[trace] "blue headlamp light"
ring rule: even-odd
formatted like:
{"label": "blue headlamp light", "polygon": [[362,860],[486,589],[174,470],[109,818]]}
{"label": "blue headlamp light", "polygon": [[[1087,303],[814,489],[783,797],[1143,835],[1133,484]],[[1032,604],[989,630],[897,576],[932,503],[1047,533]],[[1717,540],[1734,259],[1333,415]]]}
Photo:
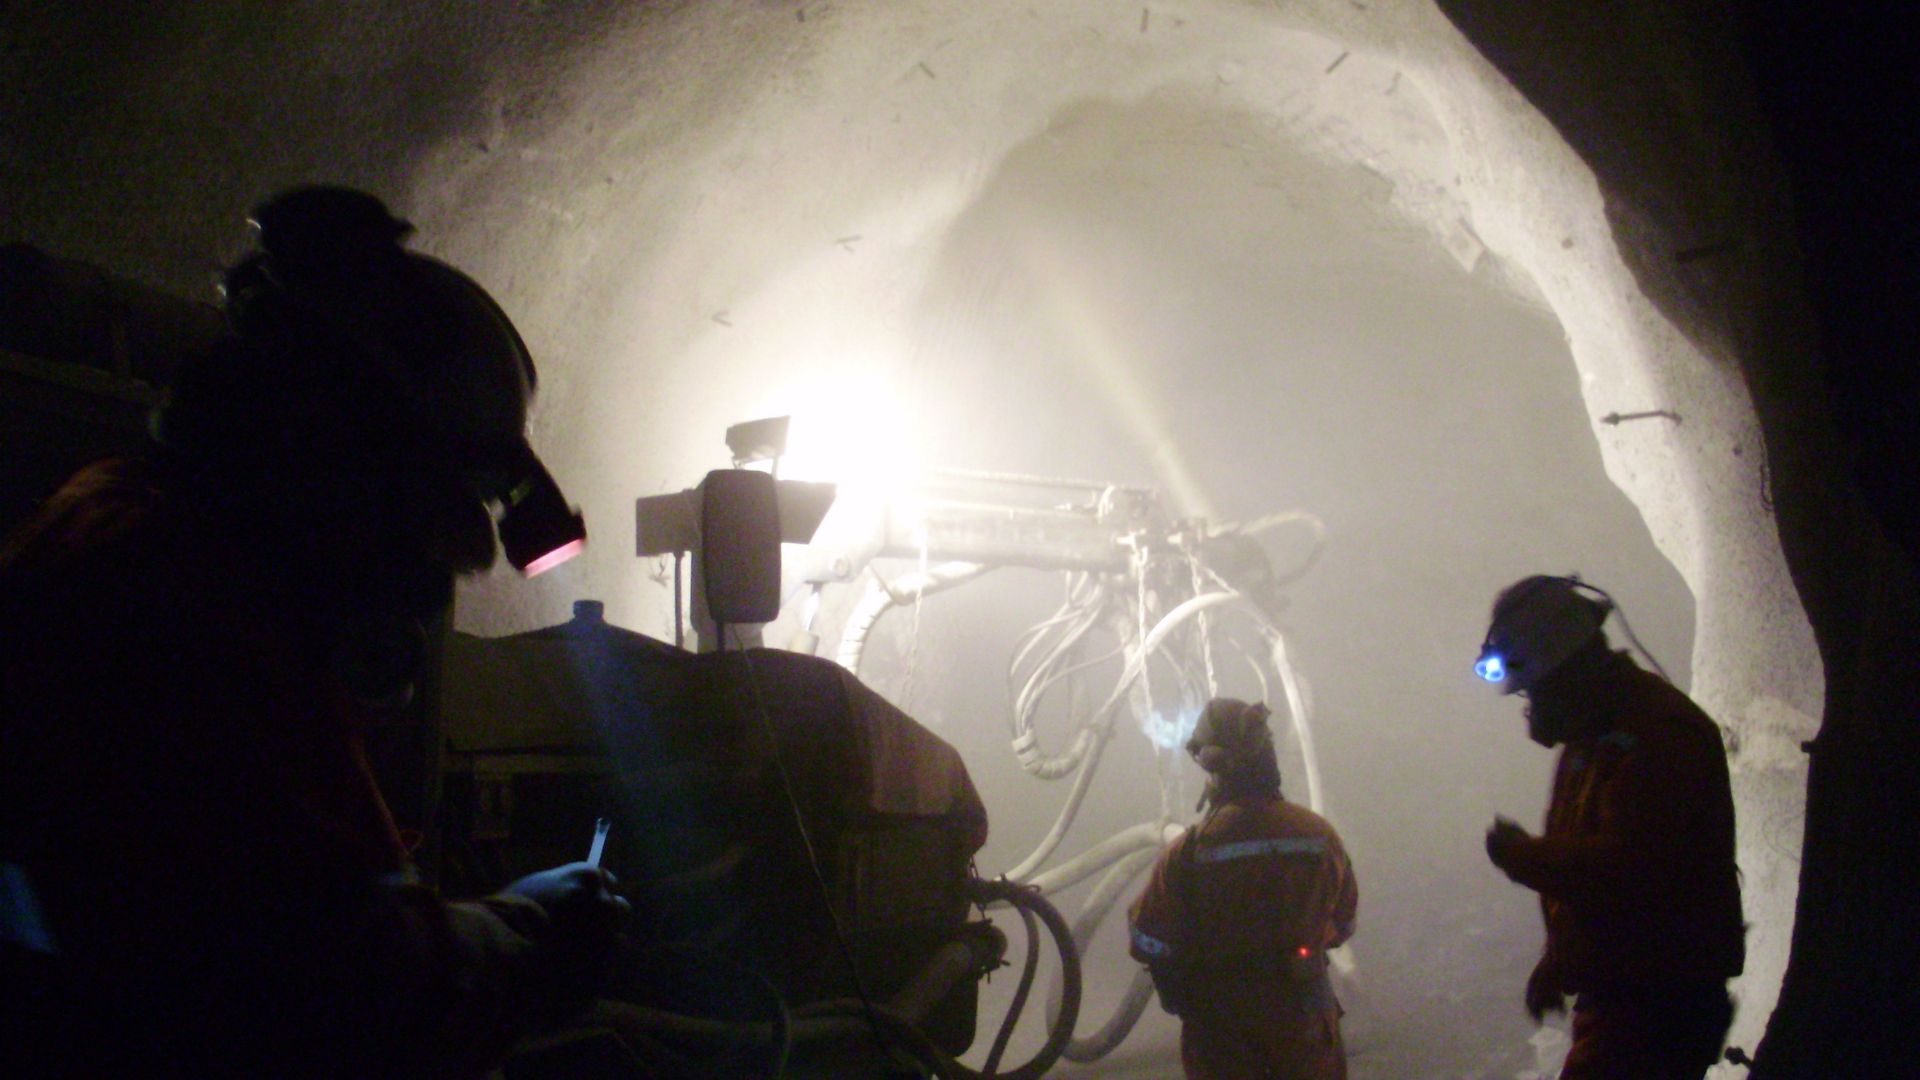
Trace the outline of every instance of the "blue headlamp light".
{"label": "blue headlamp light", "polygon": [[1489,650],[1484,652],[1474,665],[1474,671],[1482,679],[1490,683],[1501,683],[1507,678],[1507,667],[1505,659],[1500,653]]}

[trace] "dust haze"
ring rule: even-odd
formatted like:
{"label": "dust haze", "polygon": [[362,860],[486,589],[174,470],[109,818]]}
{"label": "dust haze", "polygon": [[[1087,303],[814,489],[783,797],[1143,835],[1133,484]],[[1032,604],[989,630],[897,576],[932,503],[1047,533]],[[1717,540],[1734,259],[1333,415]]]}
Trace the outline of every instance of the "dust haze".
{"label": "dust haze", "polygon": [[[1686,685],[1693,601],[1629,502],[1606,478],[1561,327],[1488,256],[1462,258],[1394,217],[1385,202],[1388,184],[1359,166],[1329,164],[1277,143],[1258,124],[1176,99],[1133,104],[1083,103],[1009,156],[948,233],[920,306],[920,338],[904,386],[933,464],[1154,486],[1175,512],[1231,522],[1301,508],[1326,522],[1326,552],[1290,590],[1281,621],[1309,696],[1328,813],[1351,849],[1363,899],[1352,976],[1340,982],[1354,1077],[1509,1076],[1533,1063],[1519,994],[1542,941],[1534,898],[1487,866],[1480,837],[1495,811],[1536,822],[1546,800],[1551,758],[1526,740],[1518,708],[1471,676],[1493,592],[1524,574],[1577,572],[1615,592],[1647,647]],[[886,616],[861,675],[961,749],[991,813],[993,833],[978,868],[990,877],[1020,862],[1050,825],[1068,786],[1028,777],[1008,749],[1007,661],[1017,635],[1059,605],[1062,575],[1010,568]],[[1138,730],[1123,730],[1109,749],[1086,805],[1056,860],[1160,812],[1156,749]],[[1112,1058],[1065,1074],[1155,1076],[1177,1069],[1177,1023],[1154,1004]],[[1090,949],[1082,1031],[1106,1022],[1132,974],[1116,910]],[[973,1063],[984,1055],[1017,978],[1022,932],[1009,920],[1013,966],[985,987]],[[1298,564],[1311,538],[1282,527],[1261,536],[1277,569]],[[1036,993],[1007,1060],[1040,1042],[1042,995]],[[857,589],[830,595],[818,626],[830,644]],[[1056,898],[1071,920],[1087,886]],[[1187,772],[1185,821],[1200,783]],[[1288,795],[1300,798],[1298,769],[1288,768]]]}

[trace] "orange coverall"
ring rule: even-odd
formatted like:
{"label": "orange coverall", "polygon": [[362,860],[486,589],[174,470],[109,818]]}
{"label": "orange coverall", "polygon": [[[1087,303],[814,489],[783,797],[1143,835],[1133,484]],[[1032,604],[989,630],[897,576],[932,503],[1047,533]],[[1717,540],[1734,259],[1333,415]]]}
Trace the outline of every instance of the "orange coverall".
{"label": "orange coverall", "polygon": [[[208,493],[151,461],[105,461],[80,472],[0,555],[0,859],[15,890],[15,931],[3,955],[8,1002],[0,1026],[0,1073],[10,1076],[454,1077],[483,1075],[551,998],[547,961],[537,946],[549,922],[540,906],[511,896],[451,905],[409,879],[408,859],[361,751],[362,718],[337,684],[288,584],[303,572]],[[27,883],[34,911],[22,917],[20,883]]]}
{"label": "orange coverall", "polygon": [[1326,951],[1347,941],[1355,931],[1357,888],[1348,857],[1332,826],[1312,811],[1279,798],[1254,797],[1229,802],[1167,847],[1130,912],[1132,956],[1154,968],[1158,984],[1171,974],[1180,984],[1181,1058],[1189,1080],[1345,1080],[1346,1064],[1339,1028],[1340,1009],[1326,972]]}
{"label": "orange coverall", "polygon": [[1601,694],[1588,702],[1587,734],[1568,741],[1560,752],[1544,836],[1516,840],[1501,866],[1514,881],[1540,892],[1547,933],[1545,963],[1560,990],[1576,995],[1572,1046],[1562,1080],[1696,1080],[1717,1057],[1731,1015],[1724,984],[1744,967],[1744,928],[1735,855],[1734,813],[1724,746],[1717,726],[1681,691],[1617,653]]}

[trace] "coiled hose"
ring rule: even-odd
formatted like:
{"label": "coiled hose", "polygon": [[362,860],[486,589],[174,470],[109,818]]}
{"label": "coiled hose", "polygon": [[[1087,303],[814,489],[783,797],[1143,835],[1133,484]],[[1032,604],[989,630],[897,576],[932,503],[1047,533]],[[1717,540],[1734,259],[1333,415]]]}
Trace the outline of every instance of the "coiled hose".
{"label": "coiled hose", "polygon": [[[1075,947],[1084,951],[1103,921],[1140,873],[1152,865],[1161,851],[1158,843],[1133,851],[1114,863],[1083,905],[1081,914],[1072,925]],[[1134,1027],[1152,996],[1153,983],[1143,967],[1135,975],[1122,1002],[1111,1017],[1091,1037],[1071,1039],[1062,1053],[1068,1060],[1084,1063],[1101,1059],[1118,1047]],[[1050,994],[1049,1015],[1053,1016],[1061,1004],[1061,994]]]}
{"label": "coiled hose", "polygon": [[[969,900],[987,909],[1005,905],[1019,911],[1034,937],[1029,940],[1029,957],[1014,1003],[997,1034],[986,1070],[973,1070],[932,1044],[913,1022],[888,1006],[874,1005],[870,1012],[884,1026],[889,1045],[904,1064],[929,1071],[940,1080],[1038,1080],[1058,1062],[1070,1040],[1078,1015],[1082,991],[1081,970],[1070,927],[1056,909],[1035,890],[1003,880],[973,880],[968,886]],[[1044,924],[1055,943],[1062,962],[1061,1005],[1053,1014],[1046,1043],[1025,1063],[1007,1072],[994,1069],[1027,998],[1038,963],[1031,961],[1041,945],[1033,928],[1035,919]],[[826,1037],[849,1039],[865,1037],[869,1009],[857,999],[833,999],[793,1009],[796,1042]]]}
{"label": "coiled hose", "polygon": [[[704,1018],[622,1002],[601,1002],[600,1019],[617,1034],[639,1066],[665,1067],[673,1075],[698,1076],[708,1071],[710,1061],[738,1065],[742,1056],[761,1048],[771,1049],[776,1077],[784,1067],[788,1049],[829,1042],[866,1042],[878,1024],[897,1065],[922,1070],[942,1080],[1037,1080],[1057,1063],[1070,1041],[1082,997],[1082,975],[1072,930],[1058,911],[1034,889],[1003,880],[973,880],[967,885],[968,900],[985,908],[1012,907],[1029,927],[1029,959],[1014,1003],[1002,1025],[986,1070],[972,1070],[932,1043],[915,1021],[894,1005],[841,997],[798,1006],[768,1022],[739,1022]],[[1040,945],[1035,922],[1044,924],[1061,958],[1062,976],[1057,1006],[1050,1010],[1050,1031],[1044,1044],[1026,1063],[1008,1071],[993,1071],[1031,989]],[[675,1049],[670,1043],[721,1044],[729,1049],[707,1059]]]}

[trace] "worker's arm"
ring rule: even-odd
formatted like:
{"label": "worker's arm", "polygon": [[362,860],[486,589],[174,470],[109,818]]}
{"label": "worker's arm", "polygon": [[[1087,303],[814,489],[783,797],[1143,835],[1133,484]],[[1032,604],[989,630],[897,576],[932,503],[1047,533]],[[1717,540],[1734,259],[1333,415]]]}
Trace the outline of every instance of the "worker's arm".
{"label": "worker's arm", "polygon": [[1130,953],[1134,959],[1149,966],[1165,964],[1177,958],[1185,943],[1180,929],[1182,917],[1178,883],[1175,877],[1181,867],[1177,854],[1190,840],[1190,833],[1178,838],[1163,852],[1155,866],[1146,887],[1129,909]]}
{"label": "worker's arm", "polygon": [[31,879],[51,934],[50,960],[75,997],[71,1017],[125,1048],[168,1046],[178,1068],[201,1075],[482,1076],[523,1032],[557,1017],[591,993],[591,957],[607,955],[613,934],[594,912],[612,902],[573,903],[563,890],[454,904],[402,878],[405,858],[332,684],[326,661],[282,616],[284,600],[247,579],[222,587],[250,564],[224,550],[201,556],[201,535],[150,513],[162,497],[104,473],[99,491],[82,486],[22,544],[0,557],[0,666],[8,692],[0,770],[0,858]]}
{"label": "worker's arm", "polygon": [[1488,843],[1495,862],[1512,880],[1549,896],[1570,900],[1627,898],[1670,877],[1670,871],[1689,857],[1695,803],[1711,790],[1709,766],[1701,757],[1713,748],[1696,745],[1677,728],[1670,735],[1636,744],[1619,764],[1615,774],[1599,794],[1599,831],[1579,836],[1537,837],[1518,832]]}
{"label": "worker's arm", "polygon": [[1336,837],[1331,837],[1330,851],[1337,874],[1337,888],[1332,918],[1332,937],[1327,943],[1326,948],[1335,948],[1350,940],[1357,928],[1357,883],[1349,858]]}
{"label": "worker's arm", "polygon": [[373,992],[358,1003],[359,1021],[387,1030],[385,1047],[372,1047],[383,1076],[479,1077],[500,1061],[523,1034],[563,1020],[586,1005],[601,982],[625,902],[607,892],[600,874],[576,863],[526,879],[485,900],[448,903],[418,885],[389,886],[365,934],[375,939],[389,935],[402,946],[385,957],[369,956],[362,974]]}

